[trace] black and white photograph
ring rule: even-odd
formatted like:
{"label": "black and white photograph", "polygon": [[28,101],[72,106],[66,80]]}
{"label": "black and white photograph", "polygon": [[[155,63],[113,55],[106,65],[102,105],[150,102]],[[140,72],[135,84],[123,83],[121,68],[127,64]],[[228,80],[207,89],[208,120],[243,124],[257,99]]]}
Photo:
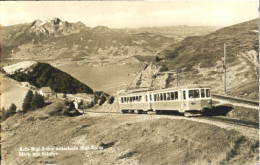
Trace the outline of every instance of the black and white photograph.
{"label": "black and white photograph", "polygon": [[255,0],[161,0],[107,1],[0,1],[0,9],[1,83],[0,87],[1,101],[0,107],[1,131],[1,165],[8,165],[258,165],[259,161],[259,2]]}

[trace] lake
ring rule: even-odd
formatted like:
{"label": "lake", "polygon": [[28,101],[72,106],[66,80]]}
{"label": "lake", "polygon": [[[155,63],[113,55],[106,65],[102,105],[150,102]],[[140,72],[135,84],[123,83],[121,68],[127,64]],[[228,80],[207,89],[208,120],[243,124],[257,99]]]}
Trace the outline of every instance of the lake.
{"label": "lake", "polygon": [[107,65],[103,66],[94,67],[86,66],[81,66],[77,67],[67,66],[61,66],[57,68],[71,75],[77,79],[84,83],[90,87],[95,91],[104,91],[109,93],[112,94],[118,90],[123,88],[126,84],[130,83],[135,77],[136,76],[129,76],[129,74],[135,73],[139,71],[143,70],[144,66],[132,65],[125,65],[121,66],[115,65]]}

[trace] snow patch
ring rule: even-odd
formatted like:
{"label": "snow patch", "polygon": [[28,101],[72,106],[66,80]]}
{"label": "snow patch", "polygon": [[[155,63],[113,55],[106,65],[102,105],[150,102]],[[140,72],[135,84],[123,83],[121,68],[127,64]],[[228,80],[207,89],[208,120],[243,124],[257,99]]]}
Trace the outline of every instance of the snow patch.
{"label": "snow patch", "polygon": [[19,63],[8,66],[5,66],[4,69],[7,74],[11,75],[17,72],[23,72],[29,69],[30,68],[31,68],[37,64],[37,62],[33,61],[22,61],[24,62],[19,62]]}

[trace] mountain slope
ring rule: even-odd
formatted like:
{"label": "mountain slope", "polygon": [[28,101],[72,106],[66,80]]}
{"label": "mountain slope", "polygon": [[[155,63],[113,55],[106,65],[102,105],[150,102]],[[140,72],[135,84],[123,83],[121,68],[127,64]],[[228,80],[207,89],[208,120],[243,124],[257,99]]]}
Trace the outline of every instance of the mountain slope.
{"label": "mountain slope", "polygon": [[51,66],[50,64],[37,62],[30,62],[24,61],[13,65],[4,67],[4,69],[8,76],[13,79],[18,81],[19,82],[29,82],[30,84],[39,88],[48,86],[49,87],[55,92],[60,93],[69,93],[73,94],[78,93],[82,93],[93,94],[93,90],[91,88],[84,84],[79,81],[68,74],[58,69]]}
{"label": "mountain slope", "polygon": [[258,29],[258,20],[257,19],[234,25],[220,29],[210,34],[202,36],[188,37],[178,44],[174,44],[170,46],[166,49],[157,55],[166,59],[172,63],[172,66],[176,64],[180,66],[185,65],[190,62],[197,63],[201,63],[200,67],[205,68],[216,65],[216,60],[220,60],[223,55],[223,45],[227,44],[227,62],[234,60],[239,53],[244,53],[251,50],[258,51],[258,34],[254,31]]}
{"label": "mountain slope", "polygon": [[[227,58],[226,62],[227,74],[226,80],[227,92],[228,95],[258,100],[259,79],[258,67],[259,69],[258,58],[259,58],[258,51],[258,20],[257,19],[234,25],[220,29],[210,34],[202,36],[188,37],[179,43],[170,46],[158,54],[161,60],[155,64],[161,66],[168,68],[170,70],[175,70],[178,66],[179,70],[179,85],[196,84],[200,84],[210,86],[214,93],[223,94],[224,92],[224,88],[223,49],[225,43],[227,46]],[[175,86],[176,82],[175,74],[171,74],[165,81],[167,81],[167,87]],[[143,84],[150,81],[149,69],[144,72],[148,72],[148,75],[144,75],[141,77],[148,77],[148,79],[142,78]],[[157,77],[155,74],[153,77]]]}
{"label": "mountain slope", "polygon": [[2,29],[3,41],[4,45],[7,46],[15,45],[19,45],[31,42],[36,43],[48,38],[49,38],[66,35],[73,33],[78,33],[80,30],[88,28],[81,22],[75,23],[70,23],[66,21],[63,21],[58,18],[54,18],[46,21],[36,20],[31,23],[26,24],[14,25],[9,27],[5,27]]}

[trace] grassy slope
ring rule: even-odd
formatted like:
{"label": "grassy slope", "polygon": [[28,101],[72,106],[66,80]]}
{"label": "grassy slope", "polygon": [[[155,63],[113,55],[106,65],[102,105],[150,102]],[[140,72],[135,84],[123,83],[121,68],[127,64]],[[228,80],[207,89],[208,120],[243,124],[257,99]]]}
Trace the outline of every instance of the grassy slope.
{"label": "grassy slope", "polygon": [[223,56],[223,46],[225,42],[227,45],[227,86],[228,94],[232,96],[236,96],[244,98],[258,100],[258,89],[259,83],[257,75],[259,74],[257,68],[256,71],[254,65],[245,58],[243,53],[253,50],[258,52],[258,34],[254,30],[258,30],[258,20],[256,19],[250,21],[234,25],[220,29],[210,34],[202,36],[188,37],[181,42],[170,46],[165,50],[159,53],[159,56],[164,59],[157,64],[161,65],[165,65],[170,69],[174,69],[177,67],[181,68],[179,80],[181,84],[188,84],[193,83],[206,84],[210,85],[215,92],[223,92],[223,70],[222,66]]}
{"label": "grassy slope", "polygon": [[180,66],[185,65],[189,65],[191,62],[195,64],[202,62],[201,67],[206,67],[204,68],[210,67],[215,65],[216,60],[220,60],[223,55],[223,46],[225,42],[227,45],[227,53],[228,55],[227,62],[232,61],[236,57],[237,53],[252,50],[258,51],[258,33],[253,32],[252,30],[258,30],[258,20],[256,19],[247,22],[234,25],[220,29],[210,34],[203,36],[188,37],[181,42],[170,46],[166,50],[162,51],[159,55],[167,59],[166,63],[170,68],[178,65]]}
{"label": "grassy slope", "polygon": [[[116,114],[91,114],[72,118],[59,116],[53,117],[48,116],[46,112],[51,111],[55,106],[50,104],[48,107],[26,114],[24,117],[17,115],[9,119],[2,125],[5,130],[3,143],[4,161],[10,164],[36,164],[40,163],[79,164],[177,164],[206,164],[256,164],[258,161],[258,150],[259,144],[258,139],[253,139],[243,136],[237,132],[206,124],[183,120],[178,120],[163,118],[157,118],[147,115],[120,115],[120,117]],[[59,152],[59,155],[55,157],[38,157],[34,158],[22,157],[17,156],[19,147],[55,147],[92,146],[104,146],[105,150],[73,151],[67,151]]]}
{"label": "grassy slope", "polygon": [[19,83],[9,78],[5,77],[2,74],[1,76],[2,80],[1,89],[1,108],[4,107],[6,111],[13,102],[17,107],[17,109],[21,109],[23,101],[23,100],[29,89],[26,87],[24,87]]}

